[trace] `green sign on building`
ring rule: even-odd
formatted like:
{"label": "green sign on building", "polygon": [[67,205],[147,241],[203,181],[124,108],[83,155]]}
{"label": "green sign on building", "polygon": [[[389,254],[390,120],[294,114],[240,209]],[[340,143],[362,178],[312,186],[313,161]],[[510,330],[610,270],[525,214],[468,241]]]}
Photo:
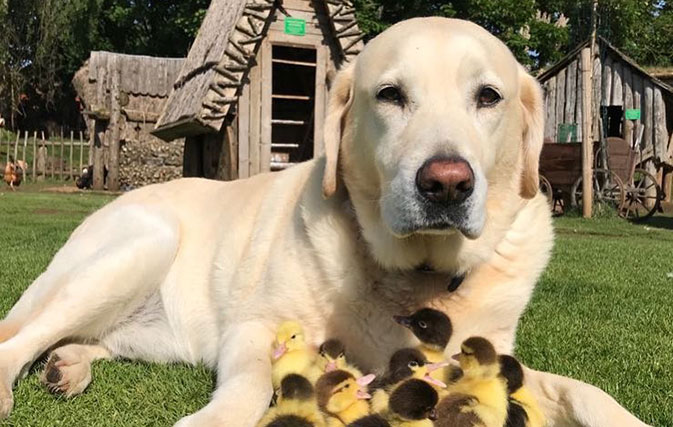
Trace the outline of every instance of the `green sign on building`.
{"label": "green sign on building", "polygon": [[578,125],[574,123],[560,123],[557,128],[558,136],[557,141],[562,143],[571,142],[577,142],[577,131]]}
{"label": "green sign on building", "polygon": [[628,120],[639,120],[641,117],[641,113],[640,109],[626,109],[625,112],[625,118]]}
{"label": "green sign on building", "polygon": [[284,32],[289,35],[304,36],[306,33],[306,20],[297,18],[285,17],[284,22]]}

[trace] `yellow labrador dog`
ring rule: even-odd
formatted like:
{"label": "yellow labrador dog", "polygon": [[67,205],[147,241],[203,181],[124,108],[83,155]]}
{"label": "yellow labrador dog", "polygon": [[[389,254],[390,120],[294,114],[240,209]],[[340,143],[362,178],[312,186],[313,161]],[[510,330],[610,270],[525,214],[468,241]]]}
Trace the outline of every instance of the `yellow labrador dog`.
{"label": "yellow labrador dog", "polygon": [[[337,75],[330,98],[325,136],[326,156],[281,172],[229,183],[189,179],[144,188],[118,198],[81,224],[42,274],[27,290],[0,325],[0,415],[7,417],[13,407],[12,384],[39,356],[65,339],[72,343],[53,349],[42,379],[50,388],[72,396],[82,392],[91,381],[90,364],[94,359],[122,357],[160,362],[203,362],[217,371],[217,388],[209,405],[177,423],[181,426],[254,426],[272,398],[270,352],[275,326],[284,319],[300,319],[314,344],[328,337],[339,337],[365,370],[382,368],[393,351],[414,342],[407,330],[395,326],[392,316],[429,305],[448,312],[456,328],[446,354],[457,353],[461,341],[472,334],[486,336],[504,354],[512,351],[517,322],[550,255],[553,237],[549,210],[538,190],[538,159],[542,144],[543,110],[541,89],[500,41],[478,26],[459,20],[424,18],[398,23],[371,42],[353,64]],[[603,392],[581,382],[527,369],[527,383],[539,397],[553,425],[623,426],[644,425]]]}

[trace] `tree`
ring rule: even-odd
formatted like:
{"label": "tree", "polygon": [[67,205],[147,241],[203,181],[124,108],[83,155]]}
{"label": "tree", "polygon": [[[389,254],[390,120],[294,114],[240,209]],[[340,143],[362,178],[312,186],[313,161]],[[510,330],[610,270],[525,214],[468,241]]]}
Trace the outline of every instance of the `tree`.
{"label": "tree", "polygon": [[513,52],[519,61],[534,68],[542,66],[553,60],[558,59],[559,48],[565,45],[567,32],[565,28],[556,26],[554,17],[546,22],[540,20],[537,13],[537,2],[532,0],[416,0],[401,2],[394,0],[355,0],[360,27],[370,37],[377,34],[395,22],[417,16],[440,16],[466,19],[481,25],[503,41]]}
{"label": "tree", "polygon": [[[480,24],[507,44],[519,60],[534,70],[543,68],[553,63],[588,37],[591,30],[591,20],[592,0],[411,0],[402,2],[394,0],[354,0],[361,29],[371,38],[395,22],[416,16],[427,16],[434,15],[467,19]],[[598,0],[599,34],[640,63],[646,65],[673,65],[673,6],[670,1],[662,0]]]}
{"label": "tree", "polygon": [[[0,0],[0,56],[0,111],[12,116],[17,115],[22,128],[43,128],[47,118],[61,122],[72,122],[77,115],[74,91],[71,85],[72,76],[94,50],[108,50],[123,53],[163,56],[185,56],[209,4],[209,0],[166,0],[159,2],[151,0]],[[16,127],[15,120],[11,120],[10,126]]]}

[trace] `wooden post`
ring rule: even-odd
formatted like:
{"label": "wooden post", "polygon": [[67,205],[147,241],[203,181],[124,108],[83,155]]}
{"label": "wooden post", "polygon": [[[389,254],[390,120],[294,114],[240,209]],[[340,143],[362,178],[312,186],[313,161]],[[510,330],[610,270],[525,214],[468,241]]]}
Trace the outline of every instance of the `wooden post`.
{"label": "wooden post", "polygon": [[119,177],[120,175],[120,130],[122,122],[121,117],[120,95],[121,77],[121,64],[117,56],[114,56],[110,59],[111,63],[111,71],[112,71],[110,92],[111,96],[111,107],[109,125],[109,153],[108,190],[113,191],[118,191],[120,187]]}
{"label": "wooden post", "polygon": [[51,141],[47,141],[47,142],[51,147],[51,156],[50,169],[50,176],[53,180],[54,179],[55,175],[55,164],[56,150],[56,146],[53,140]]}
{"label": "wooden post", "polygon": [[[22,159],[24,162],[25,164],[26,160],[26,150],[28,138],[28,131],[24,131],[24,139],[22,151]],[[24,173],[25,175],[25,170]]]}
{"label": "wooden post", "polygon": [[32,173],[32,177],[33,181],[37,181],[37,131],[34,131],[33,138],[33,158]]}
{"label": "wooden post", "polygon": [[15,142],[14,147],[14,151],[13,158],[14,156],[14,161],[17,161],[18,159],[18,145],[20,138],[21,131],[17,131],[16,141]]}
{"label": "wooden post", "polygon": [[65,143],[64,138],[61,138],[60,145],[60,156],[58,164],[59,164],[59,178],[63,180],[64,172],[64,147]]}
{"label": "wooden post", "polygon": [[70,171],[69,176],[71,180],[74,178],[73,165],[73,160],[74,140],[74,133],[71,129],[70,133],[70,137],[69,158],[69,162],[68,166],[69,170]]}
{"label": "wooden post", "polygon": [[260,137],[261,139],[259,157],[259,171],[261,173],[270,171],[271,161],[272,127],[272,46],[267,38],[262,43],[259,55],[262,59],[261,80],[261,132]]}
{"label": "wooden post", "polygon": [[9,133],[6,134],[7,138],[7,147],[6,156],[6,160],[7,164],[9,162],[9,158],[11,146],[11,138]]}
{"label": "wooden post", "polygon": [[91,134],[92,141],[91,145],[93,148],[93,190],[104,190],[104,152],[103,141],[105,137],[105,123],[106,122],[94,119],[94,127]]}
{"label": "wooden post", "polygon": [[44,149],[45,156],[44,157],[44,168],[43,175],[45,180],[48,178],[49,148],[46,142],[45,138],[44,131],[41,131],[41,144]]}
{"label": "wooden post", "polygon": [[[592,203],[593,197],[592,190],[593,140],[591,132],[591,124],[592,114],[584,114],[582,125],[583,129],[582,150],[582,157],[583,187],[582,191],[583,197],[582,203],[583,207],[583,216],[589,219],[592,215]],[[591,48],[584,48],[581,52],[581,64],[583,89],[582,93],[583,111],[591,111],[592,78],[591,73],[592,73]]]}
{"label": "wooden post", "polygon": [[77,172],[77,174],[81,173],[81,172],[83,168],[83,153],[84,147],[83,136],[83,132],[79,130],[79,138],[80,146],[79,144],[80,149],[79,154],[79,168]]}

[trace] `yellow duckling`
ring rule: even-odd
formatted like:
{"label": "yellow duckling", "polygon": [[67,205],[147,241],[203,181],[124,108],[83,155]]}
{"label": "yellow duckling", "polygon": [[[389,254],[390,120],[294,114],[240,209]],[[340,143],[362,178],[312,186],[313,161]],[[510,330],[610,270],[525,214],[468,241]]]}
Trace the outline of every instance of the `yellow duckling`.
{"label": "yellow duckling", "polygon": [[377,385],[383,387],[390,389],[390,386],[397,384],[406,379],[412,378],[423,379],[438,388],[446,388],[446,384],[441,381],[436,379],[430,375],[437,370],[446,367],[447,362],[429,363],[426,357],[420,350],[412,348],[404,348],[395,352],[390,359],[388,369],[386,373]]}
{"label": "yellow duckling", "polygon": [[325,427],[325,422],[324,417],[319,410],[313,387],[308,379],[298,374],[290,374],[283,378],[281,382],[279,394],[276,406],[270,408],[262,419],[258,424],[258,427],[284,427],[288,426],[299,427]]}
{"label": "yellow duckling", "polygon": [[351,373],[344,370],[336,370],[326,373],[319,378],[315,387],[319,407],[327,416],[327,425],[330,427],[339,427],[344,426],[370,414],[370,408],[368,400],[372,397],[367,391],[367,386],[372,382],[375,377],[374,375],[369,375],[362,377],[356,379]]}
{"label": "yellow duckling", "polygon": [[379,388],[373,393],[373,397],[371,403],[373,412],[383,412],[388,407],[390,394],[404,381],[412,378],[426,381],[430,384],[437,390],[441,390],[447,387],[445,383],[432,377],[433,372],[446,366],[446,362],[429,364],[425,356],[420,350],[412,348],[404,348],[395,352],[390,359],[388,369],[386,373],[376,385]]}
{"label": "yellow duckling", "polygon": [[279,389],[281,380],[286,376],[293,373],[304,375],[310,370],[315,360],[315,354],[306,343],[303,329],[300,324],[294,321],[284,321],[278,328],[272,354],[272,382],[274,390]]}
{"label": "yellow duckling", "polygon": [[[408,316],[394,316],[394,320],[401,325],[409,329],[421,343],[418,348],[426,357],[430,363],[440,363],[446,360],[444,353],[446,347],[452,335],[453,328],[449,317],[441,311],[430,308],[423,308]],[[443,383],[453,383],[461,373],[457,367],[446,364],[446,366],[433,372],[431,377]]]}
{"label": "yellow duckling", "polygon": [[321,375],[324,373],[339,369],[347,371],[357,378],[362,377],[362,372],[357,368],[351,364],[348,363],[345,355],[346,351],[344,344],[339,339],[330,339],[321,344],[318,351],[318,356],[316,359],[316,365],[319,370]]}
{"label": "yellow duckling", "polygon": [[434,426],[441,427],[470,427],[474,426],[493,427],[502,427],[505,423],[507,416],[508,397],[504,379],[500,375],[500,367],[497,355],[493,346],[489,341],[481,337],[471,337],[464,341],[461,347],[461,352],[453,357],[459,362],[464,375],[454,384],[449,388],[450,394],[439,402],[437,409],[437,420]]}
{"label": "yellow duckling", "polygon": [[348,427],[391,427],[390,423],[384,418],[378,414],[373,414],[359,419],[348,425]]}
{"label": "yellow duckling", "polygon": [[427,382],[416,378],[412,378],[402,382],[390,395],[388,407],[385,417],[392,427],[433,427],[433,422],[436,418],[435,406],[438,401],[438,395],[434,388]]}
{"label": "yellow duckling", "polygon": [[509,403],[506,427],[543,427],[546,422],[545,418],[536,400],[530,391],[523,385],[524,379],[523,368],[515,357],[508,355],[500,355],[499,359],[501,375],[505,379],[509,396]]}

